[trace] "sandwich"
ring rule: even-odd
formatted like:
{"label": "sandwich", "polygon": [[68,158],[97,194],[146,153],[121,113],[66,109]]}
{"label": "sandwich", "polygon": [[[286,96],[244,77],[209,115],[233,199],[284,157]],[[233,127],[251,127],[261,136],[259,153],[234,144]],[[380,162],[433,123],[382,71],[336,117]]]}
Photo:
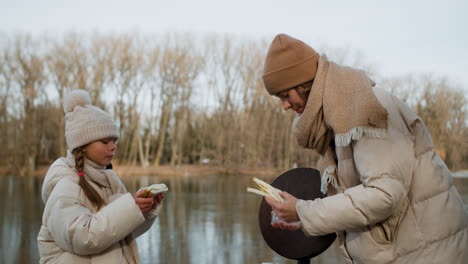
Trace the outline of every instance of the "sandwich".
{"label": "sandwich", "polygon": [[168,191],[168,187],[164,184],[154,184],[147,187],[141,188],[145,190],[145,192],[141,197],[145,198],[154,197],[158,194],[161,193]]}
{"label": "sandwich", "polygon": [[247,187],[247,191],[253,193],[267,197],[279,203],[281,203],[285,200],[279,195],[282,191],[259,179],[255,177],[254,176],[253,181],[258,185],[258,189],[251,188]]}

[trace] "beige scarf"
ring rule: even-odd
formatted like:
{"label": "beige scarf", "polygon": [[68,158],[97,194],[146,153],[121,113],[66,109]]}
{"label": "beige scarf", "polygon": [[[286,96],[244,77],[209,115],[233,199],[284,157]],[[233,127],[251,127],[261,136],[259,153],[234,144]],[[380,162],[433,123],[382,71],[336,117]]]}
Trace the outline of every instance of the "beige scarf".
{"label": "beige scarf", "polygon": [[387,133],[387,112],[378,101],[371,88],[376,85],[364,72],[348,67],[341,66],[328,60],[323,54],[319,59],[317,72],[303,113],[296,118],[293,123],[293,131],[300,146],[315,150],[322,156],[318,164],[322,177],[321,191],[326,194],[329,184],[339,192],[343,192],[343,188],[339,186],[336,173],[336,163],[334,150],[331,145],[334,137],[336,147],[348,146],[352,140],[357,140],[364,135],[375,138],[385,137]]}

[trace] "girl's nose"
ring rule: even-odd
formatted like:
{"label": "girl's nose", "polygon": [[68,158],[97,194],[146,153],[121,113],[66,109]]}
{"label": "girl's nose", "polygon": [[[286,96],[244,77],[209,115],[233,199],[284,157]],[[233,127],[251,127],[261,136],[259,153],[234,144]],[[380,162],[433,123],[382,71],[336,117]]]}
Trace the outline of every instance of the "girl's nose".
{"label": "girl's nose", "polygon": [[113,150],[112,151],[116,149],[116,145],[114,141],[113,142],[112,140],[108,142],[108,143],[109,150]]}
{"label": "girl's nose", "polygon": [[285,110],[287,110],[291,108],[291,105],[288,100],[284,100],[282,103],[284,111]]}

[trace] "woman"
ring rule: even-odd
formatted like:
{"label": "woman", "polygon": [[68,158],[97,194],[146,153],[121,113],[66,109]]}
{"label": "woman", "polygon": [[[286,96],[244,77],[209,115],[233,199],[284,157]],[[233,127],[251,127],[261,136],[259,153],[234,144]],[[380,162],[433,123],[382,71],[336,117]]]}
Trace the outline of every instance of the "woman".
{"label": "woman", "polygon": [[[293,124],[293,131],[300,146],[317,151],[321,156],[319,163],[322,180],[321,190],[328,193],[328,197],[311,201],[300,200],[283,191],[285,202],[280,204],[268,198],[267,201],[279,217],[286,222],[301,221],[304,234],[316,236],[336,232],[339,243],[347,263],[462,263],[468,259],[468,216],[462,201],[453,184],[453,178],[443,161],[434,150],[432,140],[422,120],[403,102],[386,92],[375,87],[375,83],[367,77],[364,72],[335,64],[301,41],[281,33],[272,41],[266,58],[263,79],[266,90],[281,99],[285,110],[292,109],[299,114]],[[276,223],[274,227],[293,229],[295,227]]]}

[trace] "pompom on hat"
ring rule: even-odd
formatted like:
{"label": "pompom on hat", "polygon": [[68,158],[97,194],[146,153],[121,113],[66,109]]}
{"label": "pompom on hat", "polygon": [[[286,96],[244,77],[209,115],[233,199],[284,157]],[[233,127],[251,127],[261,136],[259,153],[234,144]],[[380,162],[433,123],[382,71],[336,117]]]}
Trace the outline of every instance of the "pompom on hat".
{"label": "pompom on hat", "polygon": [[74,90],[65,96],[63,105],[65,114],[65,137],[70,151],[73,151],[75,148],[86,145],[92,142],[109,137],[119,138],[119,130],[117,125],[110,114],[97,107],[92,105],[90,97],[87,91],[83,90]]}
{"label": "pompom on hat", "polygon": [[264,85],[269,94],[274,95],[314,79],[317,69],[319,55],[313,48],[301,41],[285,34],[280,34],[275,37],[270,45],[265,61],[263,79]]}

